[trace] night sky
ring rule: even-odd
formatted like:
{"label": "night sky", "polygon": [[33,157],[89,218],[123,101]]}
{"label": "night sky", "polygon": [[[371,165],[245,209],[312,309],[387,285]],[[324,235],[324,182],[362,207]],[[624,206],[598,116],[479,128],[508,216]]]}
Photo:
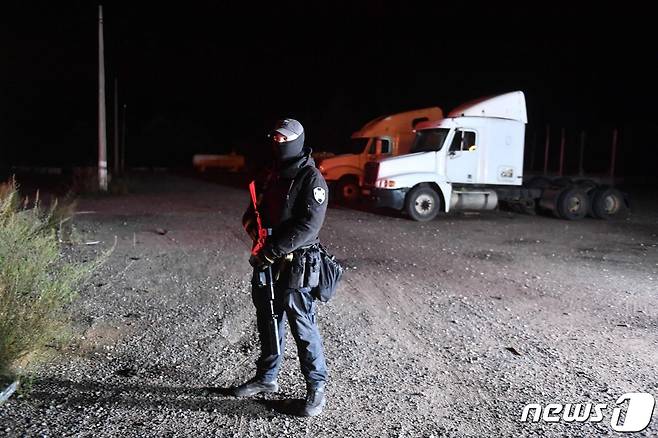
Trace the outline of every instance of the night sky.
{"label": "night sky", "polygon": [[[654,175],[651,157],[656,157],[657,40],[649,12],[634,9],[552,6],[549,10],[535,1],[522,9],[491,1],[486,8],[469,2],[455,9],[446,2],[433,2],[434,7],[412,2],[279,3],[263,6],[255,2],[197,2],[149,3],[104,3],[109,145],[112,141],[113,77],[119,78],[120,105],[127,104],[128,165],[187,165],[194,153],[253,152],[262,146],[264,133],[274,120],[284,115],[298,118],[306,127],[308,143],[316,150],[339,150],[347,144],[351,132],[378,115],[436,105],[447,111],[465,100],[518,89],[525,92],[529,110],[528,138],[542,142],[546,123],[550,123],[556,136],[560,127],[567,127],[569,147],[582,128],[588,130],[588,156],[607,156],[613,126],[621,130],[620,172],[626,175]],[[0,20],[0,157],[6,165],[92,165],[96,159],[97,127],[97,2],[68,1],[3,5]]]}

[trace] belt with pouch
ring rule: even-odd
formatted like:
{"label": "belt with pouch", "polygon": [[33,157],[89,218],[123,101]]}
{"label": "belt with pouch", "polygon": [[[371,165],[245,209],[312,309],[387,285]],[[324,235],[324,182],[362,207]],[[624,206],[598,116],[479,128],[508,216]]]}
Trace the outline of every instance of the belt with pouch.
{"label": "belt with pouch", "polygon": [[[316,272],[319,268],[319,260],[316,260],[313,264],[313,260],[308,260],[307,254],[308,250],[315,248],[319,248],[319,244],[310,244],[299,248],[292,252],[287,254],[281,258],[281,263],[278,269],[279,273],[288,272],[288,287],[293,288],[298,288],[302,287],[313,286],[317,281],[318,272]],[[312,263],[309,266],[309,261]]]}

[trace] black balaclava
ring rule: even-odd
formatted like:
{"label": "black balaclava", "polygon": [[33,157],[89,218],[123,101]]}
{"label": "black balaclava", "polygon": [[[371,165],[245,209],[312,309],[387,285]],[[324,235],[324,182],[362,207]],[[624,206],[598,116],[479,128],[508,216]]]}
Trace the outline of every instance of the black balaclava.
{"label": "black balaclava", "polygon": [[291,140],[280,143],[273,142],[275,159],[279,165],[285,165],[290,162],[294,161],[304,155],[304,130],[302,125],[296,120],[287,118],[278,121],[272,133],[280,133]]}
{"label": "black balaclava", "polygon": [[300,157],[304,155],[304,132],[298,137],[291,141],[280,143],[275,143],[275,158],[279,163],[283,164],[288,162],[293,161]]}

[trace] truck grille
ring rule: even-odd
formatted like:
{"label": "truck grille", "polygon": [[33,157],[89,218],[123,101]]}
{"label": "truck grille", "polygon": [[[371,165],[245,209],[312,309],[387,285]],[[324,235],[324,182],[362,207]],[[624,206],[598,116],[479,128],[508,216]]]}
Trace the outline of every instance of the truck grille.
{"label": "truck grille", "polygon": [[379,162],[367,162],[365,166],[364,175],[364,185],[369,186],[374,186],[376,182],[378,174],[379,166]]}

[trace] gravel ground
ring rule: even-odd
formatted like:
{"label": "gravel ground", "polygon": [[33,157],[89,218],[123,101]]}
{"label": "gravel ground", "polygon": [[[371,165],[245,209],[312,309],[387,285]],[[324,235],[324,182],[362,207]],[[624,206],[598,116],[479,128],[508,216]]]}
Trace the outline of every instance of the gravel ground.
{"label": "gravel ground", "polygon": [[[412,436],[587,436],[614,435],[609,420],[617,397],[628,392],[658,392],[658,207],[650,196],[641,197],[633,215],[624,221],[568,221],[503,212],[447,215],[424,225],[402,218],[337,207],[330,208],[321,238],[349,269],[334,301],[319,308],[319,316],[330,373],[327,408],[319,418],[300,418],[289,414],[290,402],[304,397],[305,389],[293,340],[289,334],[278,394],[241,399],[226,395],[226,389],[252,376],[259,347],[249,289],[248,239],[240,227],[240,217],[249,200],[246,190],[193,178],[158,175],[139,178],[128,196],[81,200],[75,226],[82,241],[101,241],[100,245],[75,245],[67,251],[77,260],[89,259],[116,243],[115,251],[82,292],[72,311],[75,335],[70,346],[55,353],[55,360],[39,368],[31,392],[14,396],[0,408],[0,436],[306,436],[313,437]],[[531,423],[519,421],[526,403],[553,403],[607,403],[600,423]],[[658,435],[657,413],[640,436]]]}

